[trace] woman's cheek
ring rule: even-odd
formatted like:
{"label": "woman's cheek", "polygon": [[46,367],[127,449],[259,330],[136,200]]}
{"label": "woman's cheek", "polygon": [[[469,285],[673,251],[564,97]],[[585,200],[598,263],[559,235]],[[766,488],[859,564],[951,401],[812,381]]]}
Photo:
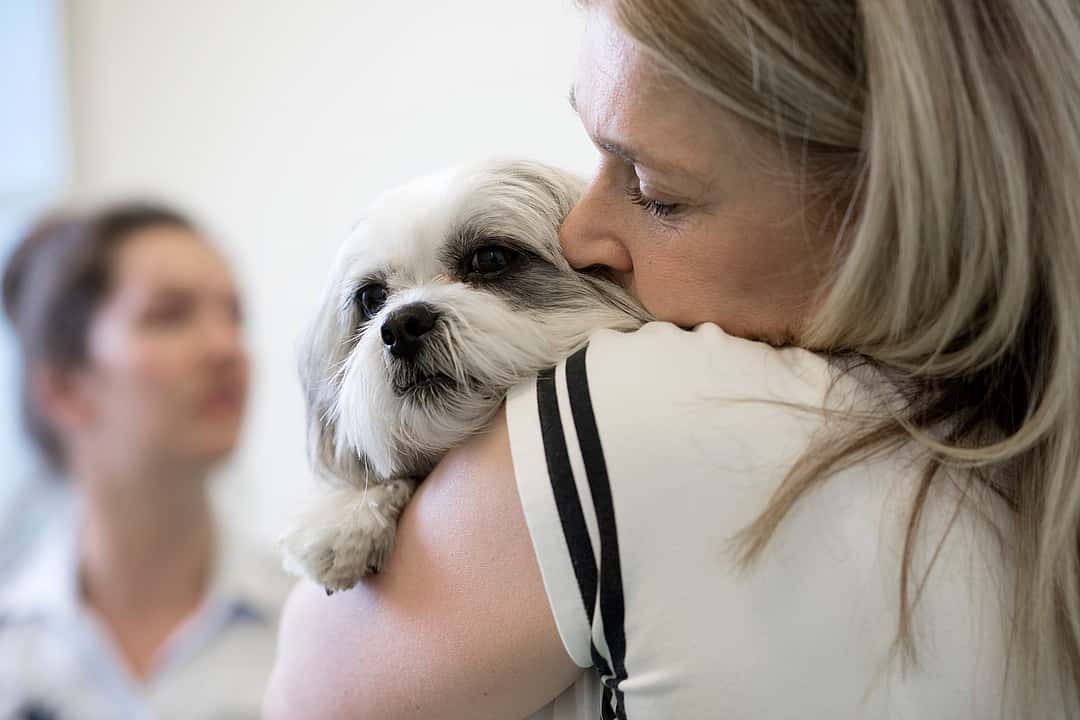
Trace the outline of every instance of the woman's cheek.
{"label": "woman's cheek", "polygon": [[140,393],[149,410],[167,416],[176,415],[178,410],[183,414],[189,404],[194,370],[189,359],[191,353],[190,344],[186,347],[182,339],[157,337],[143,340],[134,355],[133,376],[139,379]]}

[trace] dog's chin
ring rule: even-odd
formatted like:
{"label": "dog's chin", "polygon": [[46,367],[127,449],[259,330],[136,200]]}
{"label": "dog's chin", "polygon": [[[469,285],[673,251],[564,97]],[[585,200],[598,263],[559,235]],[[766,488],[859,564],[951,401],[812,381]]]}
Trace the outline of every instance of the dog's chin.
{"label": "dog's chin", "polygon": [[395,371],[389,368],[384,380],[386,408],[397,421],[391,423],[381,422],[374,438],[376,447],[364,447],[364,454],[376,461],[375,466],[383,475],[424,477],[447,451],[480,429],[498,406],[501,398],[481,390],[475,381],[459,380],[444,372],[411,368]]}
{"label": "dog's chin", "polygon": [[403,400],[423,405],[443,399],[458,391],[459,383],[449,375],[441,372],[427,372],[410,370],[392,372],[389,383],[397,397]]}
{"label": "dog's chin", "polygon": [[417,422],[427,421],[436,426],[449,428],[460,427],[479,415],[483,415],[488,406],[497,405],[502,395],[486,389],[483,382],[469,376],[461,380],[442,370],[408,370],[388,373],[387,384],[403,413],[402,420]]}

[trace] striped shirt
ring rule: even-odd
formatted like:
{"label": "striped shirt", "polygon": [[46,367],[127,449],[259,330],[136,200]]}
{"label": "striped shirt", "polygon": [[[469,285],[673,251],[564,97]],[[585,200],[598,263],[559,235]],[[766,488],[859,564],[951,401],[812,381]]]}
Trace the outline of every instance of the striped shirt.
{"label": "striped shirt", "polygon": [[518,490],[555,621],[566,651],[588,674],[536,718],[899,718],[981,720],[1002,716],[1009,578],[998,532],[1010,532],[1008,512],[1001,505],[959,506],[953,483],[937,483],[927,499],[913,558],[913,578],[927,578],[915,612],[916,665],[907,668],[893,652],[898,624],[899,580],[906,527],[921,468],[915,448],[904,448],[844,469],[801,497],[750,570],[740,571],[731,540],[760,514],[794,463],[828,427],[823,409],[869,409],[871,383],[838,373],[821,356],[798,349],[780,350],[727,335],[711,324],[689,331],[654,322],[634,333],[598,332],[588,347],[509,394],[506,408]]}

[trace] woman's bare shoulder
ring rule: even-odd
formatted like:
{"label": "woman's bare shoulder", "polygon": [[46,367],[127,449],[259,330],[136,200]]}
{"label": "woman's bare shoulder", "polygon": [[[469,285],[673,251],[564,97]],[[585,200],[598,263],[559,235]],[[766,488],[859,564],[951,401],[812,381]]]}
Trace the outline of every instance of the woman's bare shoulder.
{"label": "woman's bare shoulder", "polygon": [[283,619],[277,662],[266,701],[266,717],[500,718],[529,715],[573,682],[580,671],[566,654],[555,627],[515,487],[505,419],[501,412],[488,430],[450,453],[422,485],[402,517],[393,556],[384,571],[352,590],[328,597],[312,584],[300,584],[292,594]]}

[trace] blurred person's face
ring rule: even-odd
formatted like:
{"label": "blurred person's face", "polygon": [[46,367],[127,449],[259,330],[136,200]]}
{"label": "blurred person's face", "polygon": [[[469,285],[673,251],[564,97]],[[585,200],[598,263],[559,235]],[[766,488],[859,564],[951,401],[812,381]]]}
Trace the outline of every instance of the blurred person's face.
{"label": "blurred person's face", "polygon": [[78,371],[76,383],[85,420],[76,429],[83,444],[97,452],[117,453],[136,463],[203,470],[227,455],[235,447],[244,414],[249,372],[247,351],[242,331],[237,288],[221,256],[199,237],[183,229],[163,226],[141,230],[120,245],[113,261],[110,293],[96,313],[90,329],[87,366]]}
{"label": "blurred person's face", "polygon": [[590,11],[574,88],[575,105],[585,129],[600,152],[599,167],[583,199],[565,221],[560,235],[564,254],[575,268],[604,267],[656,317],[688,328],[710,320],[731,334],[784,344],[796,341],[811,311],[833,244],[821,227],[823,213],[808,214],[805,188],[787,172],[780,150],[732,116],[664,76],[600,8]]}

